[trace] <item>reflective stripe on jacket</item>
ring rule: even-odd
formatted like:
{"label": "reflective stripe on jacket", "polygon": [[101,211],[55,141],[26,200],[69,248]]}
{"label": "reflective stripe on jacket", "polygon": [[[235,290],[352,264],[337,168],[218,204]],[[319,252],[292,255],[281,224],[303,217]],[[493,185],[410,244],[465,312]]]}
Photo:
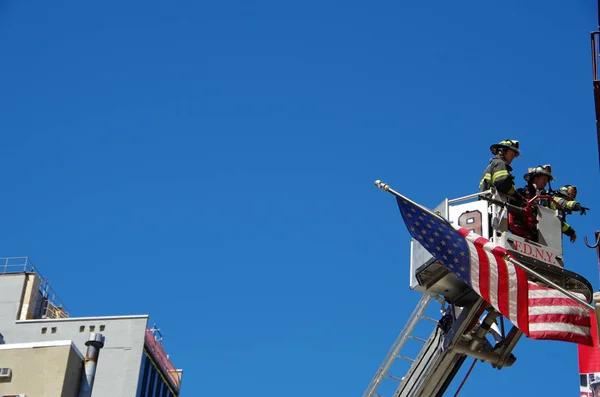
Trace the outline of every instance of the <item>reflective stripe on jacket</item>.
{"label": "reflective stripe on jacket", "polygon": [[573,210],[578,211],[581,209],[581,205],[577,201],[573,200],[567,200],[561,197],[554,196],[550,204],[550,208],[558,211],[558,217],[561,221],[561,229],[564,234],[569,237],[575,234],[575,230],[566,222],[567,211],[571,211]]}
{"label": "reflective stripe on jacket", "polygon": [[493,186],[500,192],[513,197],[517,195],[517,190],[514,185],[514,176],[510,174],[513,168],[502,159],[498,158],[493,158],[485,170],[479,185],[479,191],[482,192],[487,190]]}

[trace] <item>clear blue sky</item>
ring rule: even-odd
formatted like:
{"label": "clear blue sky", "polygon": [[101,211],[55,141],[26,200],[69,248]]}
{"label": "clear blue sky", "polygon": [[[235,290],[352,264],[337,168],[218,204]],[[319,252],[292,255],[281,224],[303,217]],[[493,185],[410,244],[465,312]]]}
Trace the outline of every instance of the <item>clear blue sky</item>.
{"label": "clear blue sky", "polygon": [[[599,227],[598,163],[592,95],[589,32],[597,26],[595,1],[519,1],[489,2],[307,1],[130,2],[0,1],[2,200],[1,256],[30,256],[75,316],[149,313],[165,335],[165,347],[177,367],[184,368],[183,396],[361,396],[420,296],[408,288],[409,237],[393,198],[372,186],[378,178],[430,208],[446,198],[474,193],[490,157],[489,144],[508,138],[521,140],[523,156],[513,163],[519,184],[527,167],[551,162],[558,180],[554,187],[569,183],[579,186],[579,199],[593,209],[586,217],[570,216],[581,239],[564,250],[568,266],[599,286],[595,252],[585,247],[582,239]],[[460,395],[506,396],[507,389],[498,385],[520,385],[519,395],[575,396],[579,385],[575,344],[523,340],[516,349],[516,366],[499,371],[479,363]]]}

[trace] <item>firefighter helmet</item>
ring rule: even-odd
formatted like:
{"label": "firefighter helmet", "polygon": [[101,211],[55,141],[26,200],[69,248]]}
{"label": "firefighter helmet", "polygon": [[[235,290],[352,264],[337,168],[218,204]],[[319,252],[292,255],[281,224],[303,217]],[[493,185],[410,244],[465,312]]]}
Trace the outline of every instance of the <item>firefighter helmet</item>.
{"label": "firefighter helmet", "polygon": [[573,185],[564,185],[556,192],[559,194],[564,197],[569,198],[573,200],[575,200],[577,195],[577,187]]}
{"label": "firefighter helmet", "polygon": [[539,175],[543,175],[547,176],[549,181],[553,181],[555,179],[552,175],[552,169],[551,165],[547,164],[548,165],[539,165],[533,168],[529,168],[527,173],[523,176],[526,181],[528,182],[534,177]]}
{"label": "firefighter helmet", "polygon": [[516,154],[517,158],[520,154],[519,147],[519,142],[520,141],[507,139],[500,142],[496,144],[491,145],[490,149],[492,153],[492,154],[496,155],[499,149],[500,150],[505,150],[509,149],[513,150]]}

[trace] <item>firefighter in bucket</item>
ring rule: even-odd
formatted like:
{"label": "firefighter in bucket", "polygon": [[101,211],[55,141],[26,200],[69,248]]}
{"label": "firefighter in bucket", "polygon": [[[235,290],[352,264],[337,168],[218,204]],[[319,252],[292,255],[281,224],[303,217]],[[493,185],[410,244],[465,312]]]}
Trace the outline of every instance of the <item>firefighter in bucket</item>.
{"label": "firefighter in bucket", "polygon": [[[523,177],[527,184],[524,188],[518,189],[518,194],[524,198],[525,203],[537,196],[548,196],[549,194],[545,186],[554,179],[551,165],[547,164],[529,168],[527,173]],[[537,213],[535,206],[527,205],[521,209],[510,208],[509,213],[509,230],[516,235],[533,240],[537,240]],[[534,204],[550,208],[550,201],[546,198],[541,198]]]}
{"label": "firefighter in bucket", "polygon": [[588,208],[582,207],[580,203],[575,200],[577,195],[577,188],[573,185],[566,185],[555,191],[551,203],[550,208],[558,210],[558,216],[561,221],[562,233],[569,237],[571,242],[575,242],[577,238],[576,232],[566,221],[566,216],[574,211],[578,211],[581,215],[585,215]]}
{"label": "firefighter in bucket", "polygon": [[512,202],[517,205],[523,205],[524,200],[517,190],[514,184],[514,176],[511,174],[512,170],[511,164],[514,159],[520,156],[519,141],[507,139],[495,144],[491,145],[490,150],[494,157],[490,159],[490,163],[485,170],[479,185],[479,191],[483,192],[493,187],[499,192],[509,196]]}
{"label": "firefighter in bucket", "polygon": [[[519,193],[528,201],[537,195],[548,195],[548,191],[545,189],[547,184],[555,179],[553,178],[551,165],[547,164],[545,165],[539,165],[533,168],[529,168],[527,172],[523,177],[527,184],[524,188],[518,189]],[[549,206],[549,201],[545,199],[538,204],[545,206]]]}

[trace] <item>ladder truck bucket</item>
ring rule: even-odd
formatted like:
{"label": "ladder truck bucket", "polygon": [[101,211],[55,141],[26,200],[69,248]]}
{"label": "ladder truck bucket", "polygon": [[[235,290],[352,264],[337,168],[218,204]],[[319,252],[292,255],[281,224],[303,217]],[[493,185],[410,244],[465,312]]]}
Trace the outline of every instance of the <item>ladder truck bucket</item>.
{"label": "ladder truck bucket", "polygon": [[[516,259],[544,277],[528,276],[530,280],[545,285],[544,278],[571,292],[583,294],[588,302],[592,302],[593,288],[588,280],[576,273],[565,268],[562,252],[562,234],[560,221],[555,210],[543,207],[537,207],[537,224],[538,232],[535,240],[530,239],[511,233],[509,229],[508,212],[501,204],[505,203],[497,196],[487,200],[478,193],[455,199],[445,199],[433,210],[456,226],[468,229],[489,240],[493,241],[503,247]],[[455,302],[459,305],[467,304],[477,299],[478,295],[450,271],[416,240],[411,238],[411,279],[410,288],[423,293],[439,294]]]}

